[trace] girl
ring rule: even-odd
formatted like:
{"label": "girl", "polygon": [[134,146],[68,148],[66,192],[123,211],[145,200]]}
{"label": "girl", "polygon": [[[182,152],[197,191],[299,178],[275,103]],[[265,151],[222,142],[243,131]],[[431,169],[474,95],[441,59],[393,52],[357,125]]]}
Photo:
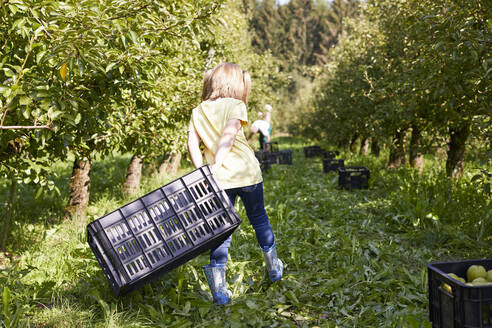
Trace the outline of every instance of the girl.
{"label": "girl", "polygon": [[[203,160],[199,145],[203,141],[205,156],[218,183],[223,188],[234,205],[237,195],[242,199],[248,218],[254,229],[259,245],[263,252],[270,280],[277,281],[281,279],[283,272],[283,263],[277,256],[273,231],[264,207],[262,176],[259,164],[245,137],[243,128],[248,122],[246,107],[251,81],[249,73],[241,69],[238,65],[230,63],[223,63],[205,74],[202,96],[202,103],[193,110],[188,130],[188,150],[193,164],[197,168],[203,165]],[[229,302],[232,293],[228,290],[225,275],[225,268],[232,235],[222,244],[210,252],[210,264],[203,268],[213,296],[214,303],[225,304]]]}

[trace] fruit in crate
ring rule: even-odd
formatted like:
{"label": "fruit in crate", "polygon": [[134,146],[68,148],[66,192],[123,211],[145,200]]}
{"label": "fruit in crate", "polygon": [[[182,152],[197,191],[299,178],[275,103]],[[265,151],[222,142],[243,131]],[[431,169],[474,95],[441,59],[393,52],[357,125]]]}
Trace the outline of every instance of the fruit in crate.
{"label": "fruit in crate", "polygon": [[492,270],[488,270],[486,276],[487,281],[492,282]]}
{"label": "fruit in crate", "polygon": [[482,277],[479,277],[477,278],[472,281],[472,285],[475,286],[477,286],[488,285],[489,283],[486,279]]}
{"label": "fruit in crate", "polygon": [[479,265],[473,265],[469,267],[467,271],[467,280],[468,282],[472,282],[476,279],[481,277],[482,278],[486,279],[487,275],[487,272],[483,266]]}
{"label": "fruit in crate", "polygon": [[445,283],[442,283],[441,286],[441,288],[450,294],[452,294],[452,290],[451,286]]}
{"label": "fruit in crate", "polygon": [[448,277],[449,276],[454,279],[464,284],[466,283],[466,280],[465,279],[460,277],[453,273],[448,273]]}

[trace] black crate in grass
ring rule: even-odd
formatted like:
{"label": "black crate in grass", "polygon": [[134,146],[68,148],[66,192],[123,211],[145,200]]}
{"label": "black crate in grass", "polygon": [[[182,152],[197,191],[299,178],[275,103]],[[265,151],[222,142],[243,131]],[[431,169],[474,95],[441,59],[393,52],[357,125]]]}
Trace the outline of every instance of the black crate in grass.
{"label": "black crate in grass", "polygon": [[255,152],[255,155],[259,162],[267,162],[271,164],[275,164],[279,162],[278,161],[279,153],[277,152],[271,153],[273,152],[265,151],[260,151],[262,150]]}
{"label": "black crate in grass", "polygon": [[339,151],[335,151],[337,150],[333,151],[323,151],[323,157],[326,159],[333,159],[340,154]]}
{"label": "black crate in grass", "polygon": [[292,150],[282,150],[278,152],[278,164],[286,164],[291,165],[292,163]]}
{"label": "black crate in grass", "polygon": [[323,169],[324,173],[334,172],[338,172],[338,168],[343,167],[344,167],[344,159],[336,159],[326,158],[324,159],[323,160]]}
{"label": "black crate in grass", "polygon": [[205,165],[160,188],[153,191],[89,224],[88,228],[88,242],[116,295],[124,295],[146,284],[204,252],[221,244],[242,222],[224,191],[219,188],[210,170],[209,165]]}
{"label": "black crate in grass", "polygon": [[368,184],[370,175],[368,167],[359,167],[351,166],[349,167],[342,167],[338,168],[339,177],[338,178],[338,182],[339,186],[345,189],[368,189]]}
{"label": "black crate in grass", "polygon": [[260,162],[260,167],[263,172],[268,173],[269,169],[270,169],[272,164],[268,162]]}
{"label": "black crate in grass", "polygon": [[308,158],[322,155],[324,151],[320,146],[316,146],[310,146],[304,147],[304,154],[306,158]]}
{"label": "black crate in grass", "polygon": [[[484,266],[486,270],[492,269],[492,259],[483,259],[481,260],[469,260],[450,262],[431,263],[427,265],[428,272],[429,312],[429,316],[433,328],[459,328],[463,327],[472,328],[492,328],[492,285],[470,286],[462,283],[450,278],[447,274],[452,273],[466,279],[466,271],[472,265],[480,265]],[[451,289],[443,288],[443,284],[447,284]]]}
{"label": "black crate in grass", "polygon": [[272,164],[276,164],[278,161],[278,153],[272,153],[267,151],[261,150],[255,152],[255,156],[258,160],[260,164],[262,171],[266,172],[270,169]]}
{"label": "black crate in grass", "polygon": [[278,152],[279,150],[278,142],[267,142],[266,144],[265,142],[263,147],[264,147],[263,151],[272,152]]}

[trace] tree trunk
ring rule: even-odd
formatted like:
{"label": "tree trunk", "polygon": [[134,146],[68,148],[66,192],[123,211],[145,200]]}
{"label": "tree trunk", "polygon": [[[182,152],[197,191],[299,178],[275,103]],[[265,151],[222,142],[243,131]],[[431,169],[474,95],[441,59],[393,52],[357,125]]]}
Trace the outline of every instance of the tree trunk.
{"label": "tree trunk", "polygon": [[359,136],[360,135],[356,134],[351,138],[350,145],[350,150],[352,153],[356,153],[357,151],[357,149],[356,144]]}
{"label": "tree trunk", "polygon": [[139,189],[142,173],[143,161],[143,157],[140,155],[133,155],[127,169],[125,181],[123,185],[123,193],[131,195],[135,195]]}
{"label": "tree trunk", "polygon": [[69,200],[65,210],[64,218],[71,218],[76,217],[85,219],[87,214],[87,210],[89,199],[90,180],[91,160],[84,161],[82,160],[76,159],[73,166],[73,170],[70,185],[70,191]]}
{"label": "tree trunk", "polygon": [[144,173],[146,176],[150,176],[155,173],[156,169],[156,164],[155,160],[151,160],[153,161],[145,161],[149,164],[143,167],[145,168],[143,169]]}
{"label": "tree trunk", "polygon": [[340,141],[337,143],[337,147],[341,149],[345,152],[347,152],[349,148],[349,142],[347,141]]}
{"label": "tree trunk", "polygon": [[158,172],[158,176],[161,177],[166,173],[170,175],[172,175],[176,174],[181,160],[182,154],[178,152],[172,152],[174,153],[169,153],[165,155],[163,160],[159,167]]}
{"label": "tree trunk", "polygon": [[361,142],[359,154],[365,156],[369,154],[369,139],[366,137],[365,137],[361,139]]}
{"label": "tree trunk", "polygon": [[380,151],[381,151],[378,140],[377,139],[373,137],[371,140],[371,152],[374,156],[379,157],[380,155]]}
{"label": "tree trunk", "polygon": [[176,153],[172,153],[170,163],[167,168],[167,170],[166,170],[169,175],[173,175],[177,174],[178,169],[179,169],[182,156],[183,155],[179,152],[174,152]]}
{"label": "tree trunk", "polygon": [[464,158],[466,141],[469,136],[470,132],[470,128],[469,124],[465,124],[465,125],[458,128],[450,128],[449,131],[450,135],[449,148],[447,154],[446,168],[446,172],[447,176],[453,179],[457,178],[462,176],[463,170]]}
{"label": "tree trunk", "polygon": [[12,178],[11,183],[7,208],[5,220],[3,228],[3,232],[2,239],[0,247],[0,251],[6,251],[6,243],[7,239],[10,220],[13,206],[14,198],[16,187],[16,182],[17,182],[15,178]]}
{"label": "tree trunk", "polygon": [[415,169],[417,169],[420,174],[423,170],[424,158],[421,148],[421,131],[419,126],[413,125],[412,128],[412,133],[410,143],[409,156],[410,166]]}
{"label": "tree trunk", "polygon": [[168,165],[169,167],[170,159],[171,157],[169,153],[165,155],[163,160],[159,166],[158,171],[158,176],[159,178],[163,177],[167,170]]}
{"label": "tree trunk", "polygon": [[405,132],[401,130],[397,130],[393,138],[392,146],[390,150],[389,160],[387,166],[389,168],[397,168],[406,163],[405,158],[404,142]]}

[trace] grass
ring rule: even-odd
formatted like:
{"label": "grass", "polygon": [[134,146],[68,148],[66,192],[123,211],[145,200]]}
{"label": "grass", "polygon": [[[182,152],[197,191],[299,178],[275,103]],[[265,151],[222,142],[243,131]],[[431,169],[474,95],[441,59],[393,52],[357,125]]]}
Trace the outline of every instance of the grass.
{"label": "grass", "polygon": [[[369,167],[371,172],[370,190],[339,191],[335,173],[323,174],[320,159],[305,159],[302,153],[303,141],[285,137],[277,140],[283,149],[294,149],[294,166],[276,165],[264,177],[266,206],[275,234],[279,256],[285,262],[285,275],[280,283],[271,284],[266,276],[262,256],[242,206],[238,203],[237,208],[244,221],[234,235],[227,267],[227,279],[234,296],[228,306],[213,306],[202,267],[209,257],[202,255],[128,296],[121,298],[114,297],[104,276],[86,242],[85,222],[75,220],[58,223],[58,218],[65,203],[70,167],[62,162],[56,166],[62,196],[50,195],[42,199],[35,199],[36,190],[24,185],[19,192],[15,209],[15,225],[11,240],[15,240],[15,260],[4,259],[0,273],[0,289],[3,296],[0,318],[7,327],[9,321],[20,327],[429,327],[426,264],[430,262],[488,257],[491,245],[492,219],[492,201],[474,187],[469,178],[453,183],[443,176],[439,163],[427,161],[425,174],[419,175],[409,169],[385,170],[382,158],[342,155],[348,165],[361,165]],[[94,164],[88,220],[93,220],[130,201],[120,193],[129,156],[116,156]],[[162,181],[146,176],[141,195],[175,178],[166,176]],[[1,201],[6,198],[6,186],[2,185]],[[192,169],[185,166],[178,174],[182,174]]]}

